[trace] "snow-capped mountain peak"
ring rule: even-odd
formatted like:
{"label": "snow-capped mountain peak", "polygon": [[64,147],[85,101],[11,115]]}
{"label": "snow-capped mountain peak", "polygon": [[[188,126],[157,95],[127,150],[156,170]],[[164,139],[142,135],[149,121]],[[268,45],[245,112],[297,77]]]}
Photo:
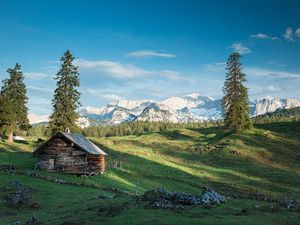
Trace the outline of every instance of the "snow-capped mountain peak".
{"label": "snow-capped mountain peak", "polygon": [[267,96],[260,99],[256,99],[253,105],[252,114],[254,116],[260,115],[264,114],[268,112],[274,112],[276,109],[281,108],[291,108],[300,106],[300,101],[296,99],[284,98],[283,99],[271,97],[272,96]]}
{"label": "snow-capped mountain peak", "polygon": [[192,93],[184,96],[188,97],[195,98],[195,99],[199,97],[201,95],[198,93]]}
{"label": "snow-capped mountain peak", "polygon": [[40,115],[30,114],[28,115],[29,123],[31,124],[35,124],[44,122],[48,122],[49,120],[49,115]]}
{"label": "snow-capped mountain peak", "polygon": [[89,106],[85,106],[87,107],[82,107],[79,111],[80,114],[82,115],[86,115],[93,114],[98,115],[102,114],[105,108],[106,107],[102,107],[100,108]]}
{"label": "snow-capped mountain peak", "polygon": [[[141,121],[150,121],[185,122],[196,122],[206,120],[214,120],[221,119],[223,114],[221,104],[221,100],[203,96],[198,93],[193,93],[188,95],[169,97],[162,101],[146,100],[120,100],[107,105],[108,106],[98,108],[89,106],[81,108],[79,111],[81,117],[77,122],[81,127],[92,126],[98,124],[119,124],[125,122],[138,120]],[[266,96],[266,97],[258,99],[250,103],[251,116],[255,116],[274,111],[279,108],[291,108],[300,106],[300,101],[296,99],[284,98],[283,99]],[[36,116],[31,114],[29,117],[32,124],[34,123],[48,121],[48,116]]]}
{"label": "snow-capped mountain peak", "polygon": [[121,107],[128,109],[130,109],[130,110],[135,108],[139,106],[144,103],[151,102],[155,102],[152,100],[131,100],[121,99],[123,100],[119,100],[108,105],[113,105]]}

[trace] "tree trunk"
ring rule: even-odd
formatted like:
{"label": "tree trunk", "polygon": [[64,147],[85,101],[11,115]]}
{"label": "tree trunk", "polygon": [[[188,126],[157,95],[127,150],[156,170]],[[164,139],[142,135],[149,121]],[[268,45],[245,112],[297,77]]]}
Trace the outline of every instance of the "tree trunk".
{"label": "tree trunk", "polygon": [[8,137],[8,143],[13,143],[13,132],[9,132]]}

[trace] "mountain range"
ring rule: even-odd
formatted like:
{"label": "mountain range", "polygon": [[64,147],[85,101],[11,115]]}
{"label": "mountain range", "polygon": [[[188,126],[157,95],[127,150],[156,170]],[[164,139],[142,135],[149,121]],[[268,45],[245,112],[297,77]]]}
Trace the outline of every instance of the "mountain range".
{"label": "mountain range", "polygon": [[[222,118],[222,113],[221,100],[210,97],[203,96],[197,93],[193,93],[191,94],[182,96],[170,97],[162,101],[146,100],[121,100],[111,103],[104,107],[93,107],[89,106],[83,107],[79,110],[80,117],[77,122],[79,126],[84,127],[92,126],[100,124],[109,125],[114,125],[130,121],[161,121],[177,123],[178,122],[198,122],[208,120],[216,120]],[[296,99],[286,98],[275,98],[268,96],[250,102],[250,112],[251,116],[256,116],[275,111],[276,109],[283,108],[291,108],[300,106],[300,101]],[[30,114],[29,117],[31,124],[47,121],[47,116],[38,116]]]}

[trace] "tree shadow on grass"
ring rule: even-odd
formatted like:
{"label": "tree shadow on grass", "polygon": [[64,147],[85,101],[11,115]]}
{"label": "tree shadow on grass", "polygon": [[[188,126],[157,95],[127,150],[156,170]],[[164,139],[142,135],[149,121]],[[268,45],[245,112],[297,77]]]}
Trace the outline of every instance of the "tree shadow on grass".
{"label": "tree shadow on grass", "polygon": [[282,136],[288,138],[295,138],[299,139],[300,133],[300,121],[296,121],[298,122],[281,122],[266,124],[259,124],[254,126],[257,128],[267,130],[278,133]]}
{"label": "tree shadow on grass", "polygon": [[[223,152],[210,153],[206,154],[199,154],[196,158],[195,153],[190,152],[170,150],[168,144],[164,144],[164,149],[161,153],[164,157],[173,156],[167,160],[174,165],[167,165],[159,162],[154,159],[150,160],[137,154],[118,152],[114,153],[115,150],[100,144],[102,148],[123,160],[128,166],[129,173],[121,175],[132,183],[139,176],[151,183],[151,179],[156,180],[155,185],[159,184],[163,188],[168,182],[174,184],[175,189],[183,190],[183,184],[199,189],[204,186],[211,186],[223,191],[229,192],[237,192],[241,191],[258,192],[291,193],[294,184],[285,179],[282,183],[276,176],[292,176],[292,174],[278,169],[275,177],[269,176],[268,173],[272,173],[272,169],[268,166],[260,165],[248,159],[229,155]],[[199,177],[199,173],[195,174],[185,171],[185,169],[178,169],[183,167],[207,174],[207,176]],[[136,141],[136,145],[144,149],[145,145]],[[175,159],[184,160],[181,164]],[[199,159],[199,165],[194,163]],[[158,178],[161,182],[156,182]],[[192,159],[191,163],[187,162]],[[148,185],[148,189],[152,185]],[[267,174],[264,174],[264,170]]]}
{"label": "tree shadow on grass", "polygon": [[166,131],[156,132],[159,134],[165,137],[170,140],[195,140],[195,137],[192,137],[187,135],[180,132],[180,130],[174,130],[170,131]]}
{"label": "tree shadow on grass", "polygon": [[296,166],[297,164],[300,169],[300,137],[300,123],[276,123],[272,124],[267,124],[256,126],[256,127],[264,130],[264,132],[258,133],[251,135],[239,135],[239,139],[247,146],[253,147],[254,151],[257,149],[262,149],[270,153],[271,156],[270,161],[277,163],[290,167],[293,162]]}
{"label": "tree shadow on grass", "polygon": [[[217,190],[221,190],[227,192],[252,191],[264,191],[265,190],[276,193],[290,193],[292,189],[298,182],[288,179],[292,177],[299,179],[292,173],[278,169],[274,170],[270,165],[261,165],[250,159],[232,155],[224,150],[202,154],[188,151],[182,151],[186,146],[179,150],[173,147],[174,142],[144,144],[141,139],[129,140],[137,148],[141,148],[140,152],[136,151],[132,152],[123,150],[122,151],[114,149],[118,144],[115,146],[106,145],[98,141],[93,141],[101,148],[108,153],[107,160],[108,163],[115,159],[119,159],[123,161],[123,168],[110,170],[102,176],[91,178],[91,183],[94,180],[104,186],[109,187],[114,179],[115,187],[125,188],[135,191],[135,185],[139,179],[140,186],[139,190],[145,190],[158,187],[166,187],[172,190],[199,192],[202,186],[211,186]],[[195,130],[207,136],[213,132],[218,136],[218,138],[208,136],[207,139],[214,138],[210,143],[216,143],[227,137],[220,133],[222,131],[216,128],[202,129]],[[8,160],[14,162],[15,159],[21,164],[26,159],[15,152],[9,152]],[[145,154],[148,149],[154,149],[156,157],[165,157],[161,161],[152,157],[147,158]],[[207,176],[199,176],[199,171],[204,173]],[[31,161],[29,160],[24,167],[27,168]],[[286,177],[281,182],[280,177]],[[197,171],[194,175],[192,170]],[[110,174],[113,176],[105,176]]]}
{"label": "tree shadow on grass", "polygon": [[209,128],[189,128],[189,130],[195,131],[202,135],[201,137],[201,141],[210,144],[215,144],[220,142],[231,136],[231,133],[227,132],[224,132],[224,131],[223,127],[213,127]]}

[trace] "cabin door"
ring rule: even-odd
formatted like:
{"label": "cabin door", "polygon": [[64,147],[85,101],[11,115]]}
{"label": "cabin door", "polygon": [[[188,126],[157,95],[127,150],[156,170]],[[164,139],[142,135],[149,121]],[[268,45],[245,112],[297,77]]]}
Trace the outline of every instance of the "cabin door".
{"label": "cabin door", "polygon": [[55,169],[54,168],[54,159],[49,159],[48,165],[48,169],[51,170]]}

